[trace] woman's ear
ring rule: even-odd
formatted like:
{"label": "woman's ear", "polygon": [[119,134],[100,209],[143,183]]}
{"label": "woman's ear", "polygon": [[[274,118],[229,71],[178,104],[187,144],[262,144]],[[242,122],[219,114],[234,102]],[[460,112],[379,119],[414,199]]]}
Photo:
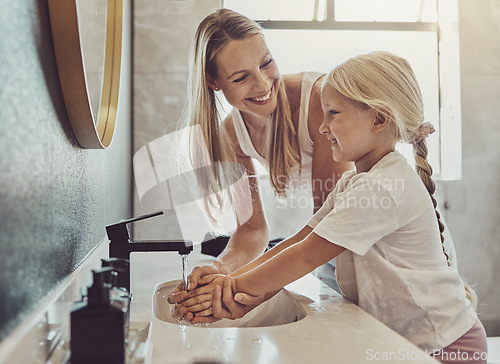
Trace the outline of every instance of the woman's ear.
{"label": "woman's ear", "polygon": [[207,74],[207,77],[206,75],[208,85],[211,89],[215,91],[219,91],[220,89],[217,84],[217,83],[211,76]]}

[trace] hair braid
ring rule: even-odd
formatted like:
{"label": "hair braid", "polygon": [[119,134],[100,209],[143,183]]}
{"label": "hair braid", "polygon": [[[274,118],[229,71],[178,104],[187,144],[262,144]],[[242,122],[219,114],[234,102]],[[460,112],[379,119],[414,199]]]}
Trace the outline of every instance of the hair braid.
{"label": "hair braid", "polygon": [[440,233],[441,245],[442,243],[442,249],[447,261],[448,266],[451,266],[450,256],[446,251],[444,244],[444,231],[445,227],[441,220],[441,216],[437,210],[437,202],[434,196],[434,193],[436,189],[436,185],[432,178],[433,170],[431,166],[427,161],[428,151],[426,140],[424,139],[419,142],[414,144],[415,168],[417,172],[424,184],[429,193],[434,207]]}
{"label": "hair braid", "polygon": [[[444,225],[441,221],[440,215],[436,208],[437,208],[437,200],[433,197],[436,187],[435,183],[431,177],[433,172],[431,167],[427,160],[428,151],[425,139],[424,139],[414,144],[415,168],[428,191],[432,201],[435,211],[439,228],[442,247],[443,252],[446,257],[447,263],[450,268],[451,264],[450,257],[446,250],[444,244]],[[464,287],[467,299],[471,302],[471,306],[477,311],[477,304],[478,300],[477,295],[469,284],[464,283]]]}

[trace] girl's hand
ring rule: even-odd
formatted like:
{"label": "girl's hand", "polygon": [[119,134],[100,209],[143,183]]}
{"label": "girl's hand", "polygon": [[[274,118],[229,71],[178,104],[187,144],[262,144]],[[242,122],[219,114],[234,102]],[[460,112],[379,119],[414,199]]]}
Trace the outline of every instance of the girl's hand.
{"label": "girl's hand", "polygon": [[221,273],[215,265],[211,264],[209,265],[199,266],[194,268],[190,275],[187,278],[188,286],[187,290],[184,286],[184,283],[182,282],[170,293],[167,299],[170,304],[179,303],[186,299],[186,295],[187,291],[195,289],[198,285],[200,280],[203,276]]}
{"label": "girl's hand", "polygon": [[[186,307],[177,304],[184,302],[188,297],[188,290],[185,289],[183,281],[168,295],[167,301],[171,304],[175,304],[176,306],[172,313],[173,317],[177,319],[183,319],[189,321],[191,321],[193,317],[192,313],[187,311]],[[199,266],[194,268],[190,275],[187,278],[188,284],[188,288],[192,290],[198,286],[200,278],[206,275],[221,273],[219,268],[214,263],[209,265]]]}
{"label": "girl's hand", "polygon": [[[211,309],[214,291],[215,287],[223,285],[224,275],[216,274],[211,274],[213,275],[208,275],[201,278],[198,283],[199,287],[194,290],[186,293],[184,300],[178,304],[178,308],[185,307],[188,312],[194,313],[204,311]],[[209,314],[207,312],[202,316],[206,316]]]}
{"label": "girl's hand", "polygon": [[214,289],[214,294],[212,307],[204,311],[196,313],[192,321],[193,322],[197,322],[207,315],[211,315],[215,318],[221,319],[226,318],[234,320],[242,317],[265,300],[264,295],[260,296],[253,296],[242,293],[237,293],[235,298],[233,295],[233,288],[235,288],[235,284],[234,279],[229,276],[224,276],[223,286],[222,290],[218,284]]}

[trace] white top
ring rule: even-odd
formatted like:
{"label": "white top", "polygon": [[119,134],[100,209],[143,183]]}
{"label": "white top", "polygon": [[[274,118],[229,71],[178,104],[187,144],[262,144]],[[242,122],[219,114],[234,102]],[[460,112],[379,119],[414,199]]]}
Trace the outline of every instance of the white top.
{"label": "white top", "polygon": [[361,308],[421,348],[431,350],[446,347],[468,331],[478,319],[465,296],[464,285],[456,271],[448,267],[441,246],[439,230],[433,205],[429,195],[419,176],[408,164],[404,156],[397,152],[390,152],[366,173],[345,172],[321,208],[311,219],[308,224],[317,235],[348,249],[337,257],[337,279],[343,294]]}
{"label": "white top", "polygon": [[[298,166],[292,170],[290,181],[292,190],[303,186],[307,183],[310,188],[311,184],[312,159],[313,151],[313,142],[310,137],[308,129],[308,121],[309,101],[313,85],[322,74],[315,72],[304,72],[302,80],[298,129],[298,135],[299,151],[301,155],[301,161],[300,176]],[[238,141],[243,152],[246,155],[257,160],[263,166],[266,171],[268,170],[268,161],[256,151],[239,110],[233,107],[231,114]],[[264,149],[267,149],[267,144]]]}

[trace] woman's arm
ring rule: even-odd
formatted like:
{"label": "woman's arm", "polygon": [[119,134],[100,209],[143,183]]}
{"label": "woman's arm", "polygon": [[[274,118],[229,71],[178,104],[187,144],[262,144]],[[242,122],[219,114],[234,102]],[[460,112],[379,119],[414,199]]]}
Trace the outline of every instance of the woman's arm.
{"label": "woman's arm", "polygon": [[228,117],[225,121],[224,126],[224,130],[230,143],[234,146],[235,158],[235,162],[244,167],[248,177],[250,190],[251,202],[251,215],[247,221],[239,221],[236,230],[231,237],[224,251],[214,260],[213,264],[218,267],[220,273],[226,274],[230,273],[251,261],[263,253],[267,246],[269,241],[269,229],[262,204],[257,177],[251,158],[245,155],[240,146],[233,125],[232,118]]}
{"label": "woman's arm", "polygon": [[[245,155],[241,149],[230,116],[225,121],[224,128],[228,141],[234,146],[236,159],[232,162],[238,163],[244,167],[248,176],[252,205],[252,210],[250,218],[246,221],[238,221],[237,229],[230,239],[225,249],[211,264],[195,267],[188,277],[188,288],[191,292],[186,292],[181,282],[168,296],[168,302],[172,304],[177,304],[183,302],[191,297],[191,293],[199,284],[199,280],[206,275],[217,274],[228,274],[246,264],[262,254],[268,245],[269,237],[269,230],[263,209],[260,196],[257,179],[251,158]],[[182,316],[185,314],[176,309],[173,316]],[[184,318],[190,320],[189,316]]]}
{"label": "woman's arm", "polygon": [[233,292],[241,292],[256,296],[262,295],[279,289],[294,281],[312,271],[317,267],[327,262],[343,252],[345,248],[332,243],[321,237],[313,232],[300,242],[288,247],[256,267],[233,278]]}

